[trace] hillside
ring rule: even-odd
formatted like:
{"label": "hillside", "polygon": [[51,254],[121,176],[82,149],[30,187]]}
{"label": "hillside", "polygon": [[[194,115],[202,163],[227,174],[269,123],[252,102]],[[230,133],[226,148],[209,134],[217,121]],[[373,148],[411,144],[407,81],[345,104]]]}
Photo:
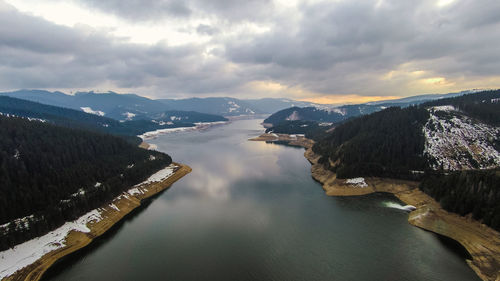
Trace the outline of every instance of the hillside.
{"label": "hillside", "polygon": [[227,119],[221,116],[215,115],[204,114],[196,112],[174,111],[169,111],[158,113],[153,120],[146,119],[142,119],[127,121],[120,121],[95,114],[91,114],[80,111],[67,108],[52,106],[15,98],[0,96],[0,114],[10,115],[37,119],[61,126],[72,128],[77,128],[112,134],[125,137],[134,142],[141,141],[135,136],[151,131],[162,129],[182,127],[192,127],[198,122],[205,122],[226,121]]}
{"label": "hillside", "polygon": [[227,116],[270,114],[279,110],[294,106],[308,106],[315,105],[312,103],[276,98],[252,99],[239,99],[227,97],[172,99],[161,99],[155,100],[133,94],[120,94],[112,92],[100,93],[92,92],[78,92],[73,95],[69,95],[58,91],[54,92],[39,90],[19,90],[17,91],[0,93],[0,96],[7,96],[41,103],[55,106],[69,108],[123,121],[150,119],[154,119],[156,115],[160,114],[167,111],[194,111],[207,114]]}
{"label": "hillside", "polygon": [[[475,216],[498,229],[499,225],[493,223],[496,216],[500,216],[500,209],[491,207],[491,200],[496,200],[500,187],[493,179],[495,172],[475,172],[475,170],[496,169],[500,167],[500,129],[497,124],[500,113],[500,89],[439,100],[405,108],[393,107],[375,113],[350,120],[336,127],[332,133],[326,135],[313,146],[313,151],[321,157],[319,161],[326,168],[336,173],[337,178],[376,177],[422,180],[422,189],[438,200],[446,209],[464,214],[470,211],[471,204],[483,211],[476,210]],[[477,187],[457,184],[457,180],[464,178]],[[486,197],[475,195],[478,190],[486,190]],[[454,174],[449,172],[468,170],[467,174]],[[448,182],[443,189],[441,182]],[[484,186],[485,182],[490,182],[489,187]],[[461,207],[464,203],[470,207]]]}
{"label": "hillside", "polygon": [[362,105],[346,105],[338,107],[329,107],[325,106],[317,107],[293,107],[281,110],[273,114],[264,120],[265,123],[275,126],[283,122],[290,121],[298,121],[296,120],[321,122],[338,123],[346,120],[350,118],[372,113],[387,108],[382,105]]}
{"label": "hillside", "polygon": [[73,219],[113,198],[125,189],[143,181],[155,172],[170,164],[172,160],[168,155],[158,152],[145,150],[130,144],[118,137],[62,127],[34,120],[0,116],[0,199],[0,249],[3,250],[13,245],[43,234]]}
{"label": "hillside", "polygon": [[171,111],[166,111],[153,116],[155,121],[172,122],[198,123],[203,122],[214,122],[227,121],[228,119],[223,117],[219,115],[203,113],[198,112],[194,111],[189,111],[169,110]]}
{"label": "hillside", "polygon": [[306,107],[298,105],[275,112],[263,121],[269,126],[276,126],[282,122],[302,120],[304,121],[327,122],[340,123],[351,118],[376,112],[391,107],[399,107],[403,108],[407,107],[435,101],[438,103],[443,100],[468,94],[477,92],[477,90],[470,90],[456,93],[440,94],[432,94],[413,96],[399,99],[365,103],[365,104],[344,105],[338,106],[314,104],[316,105]]}

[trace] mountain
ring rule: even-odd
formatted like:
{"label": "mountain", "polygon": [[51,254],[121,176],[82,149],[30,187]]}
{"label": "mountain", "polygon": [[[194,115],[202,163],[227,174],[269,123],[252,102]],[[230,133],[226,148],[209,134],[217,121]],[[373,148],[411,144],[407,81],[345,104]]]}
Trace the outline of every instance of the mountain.
{"label": "mountain", "polygon": [[4,250],[16,244],[44,234],[68,221],[72,220],[112,199],[124,190],[143,181],[152,174],[170,164],[172,160],[167,154],[142,149],[114,136],[76,129],[61,127],[45,122],[23,118],[0,116],[0,190],[0,250]]}
{"label": "mountain", "polygon": [[160,114],[166,111],[194,111],[202,113],[225,116],[269,114],[288,107],[295,106],[311,106],[316,104],[307,102],[297,101],[286,99],[276,99],[270,98],[245,100],[227,97],[175,99],[163,99],[153,100],[133,94],[119,94],[112,92],[103,93],[87,92],[78,92],[73,95],[68,95],[61,92],[53,92],[41,90],[19,90],[17,91],[0,93],[0,95],[12,97],[27,100],[60,107],[64,107],[82,111],[93,114],[125,121],[151,119]]}
{"label": "mountain", "polygon": [[308,121],[335,123],[341,122],[350,118],[365,114],[369,114],[387,108],[382,105],[371,105],[361,104],[359,105],[347,105],[336,107],[293,107],[281,110],[273,114],[264,120],[264,123],[269,124],[269,126],[275,126],[286,121],[295,121],[299,120]]}
{"label": "mountain", "polygon": [[79,92],[74,95],[73,103],[80,109],[89,108],[94,111],[99,111],[103,112],[105,116],[119,120],[128,120],[149,119],[150,115],[167,110],[167,108],[160,102],[133,94],[119,94],[112,92],[99,94],[92,92]]}
{"label": "mountain", "polygon": [[474,213],[476,218],[495,228],[500,230],[500,209],[497,204],[500,200],[500,190],[497,179],[500,167],[500,90],[495,90],[436,100],[405,108],[393,107],[374,113],[349,120],[336,127],[332,132],[323,134],[312,148],[315,153],[321,156],[319,161],[325,168],[335,172],[338,178],[373,177],[383,177],[418,180],[422,181],[421,189],[438,200],[445,209],[461,214]]}
{"label": "mountain", "polygon": [[379,101],[362,104],[336,106],[320,104],[304,107],[299,105],[284,109],[274,113],[263,121],[269,127],[275,126],[282,122],[293,120],[298,120],[322,122],[329,122],[338,123],[346,120],[350,118],[375,112],[391,107],[406,107],[420,104],[431,101],[455,97],[478,92],[481,90],[469,90],[456,93],[440,94],[431,94],[408,97],[400,99]]}
{"label": "mountain", "polygon": [[130,120],[149,119],[149,115],[161,112],[168,109],[165,105],[157,101],[131,94],[119,94],[112,92],[103,93],[85,92],[79,92],[74,95],[68,95],[61,92],[53,92],[38,90],[18,90],[20,91],[0,93],[1,95],[37,102],[44,104],[69,108],[86,112],[119,120]]}
{"label": "mountain", "polygon": [[210,114],[193,111],[186,111],[173,110],[169,111],[166,111],[159,114],[153,116],[155,121],[171,122],[169,123],[176,122],[195,123],[212,122],[216,122],[227,121],[228,119],[223,117],[219,115]]}
{"label": "mountain", "polygon": [[[182,127],[188,127],[195,126],[195,122],[203,122],[226,121],[224,117],[193,112],[169,111],[157,114],[158,120],[143,119],[128,121],[119,121],[107,117],[94,114],[90,114],[77,110],[42,104],[35,102],[13,98],[6,96],[0,96],[0,114],[35,119],[65,127],[83,129],[123,136],[135,143],[140,141],[136,136],[146,132],[160,129]],[[161,121],[165,118],[165,122]]]}
{"label": "mountain", "polygon": [[161,99],[159,100],[170,108],[174,108],[180,110],[194,111],[212,114],[227,116],[270,114],[279,110],[292,106],[310,106],[315,104],[308,102],[295,101],[288,99],[276,99],[272,98],[254,99],[240,99],[225,97],[212,97],[208,98],[171,99]]}

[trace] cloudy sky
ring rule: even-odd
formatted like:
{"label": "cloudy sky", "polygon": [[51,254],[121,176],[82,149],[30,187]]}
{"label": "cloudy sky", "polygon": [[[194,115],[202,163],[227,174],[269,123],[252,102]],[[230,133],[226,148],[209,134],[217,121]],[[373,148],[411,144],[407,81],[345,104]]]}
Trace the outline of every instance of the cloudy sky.
{"label": "cloudy sky", "polygon": [[283,97],[327,103],[357,102],[430,93],[442,93],[477,88],[500,88],[500,0],[335,0],[329,1],[313,0],[95,0],[0,0],[0,90],[31,88],[70,91],[85,90],[131,92],[155,98],[229,96],[242,98],[261,97]]}

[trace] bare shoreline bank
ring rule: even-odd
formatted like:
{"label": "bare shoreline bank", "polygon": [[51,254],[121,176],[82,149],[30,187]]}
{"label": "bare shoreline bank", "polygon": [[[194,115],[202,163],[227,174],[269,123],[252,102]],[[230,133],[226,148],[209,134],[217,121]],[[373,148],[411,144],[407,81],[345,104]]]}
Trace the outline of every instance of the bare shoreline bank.
{"label": "bare shoreline bank", "polygon": [[89,222],[86,226],[90,231],[86,233],[72,230],[65,238],[65,245],[62,247],[47,253],[33,263],[17,271],[13,274],[1,280],[14,280],[18,281],[25,280],[40,280],[45,271],[58,260],[90,244],[96,238],[100,236],[110,229],[136,208],[140,206],[143,201],[169,188],[175,182],[192,171],[189,166],[177,163],[172,163],[175,167],[172,174],[160,181],[156,181],[144,183],[124,192],[110,203],[105,205],[98,210],[102,219],[94,222]]}
{"label": "bare shoreline bank", "polygon": [[404,203],[417,208],[409,214],[408,222],[412,225],[452,239],[461,244],[468,252],[473,260],[467,260],[468,264],[483,281],[500,281],[500,233],[470,217],[464,217],[446,211],[432,198],[418,189],[418,182],[392,179],[372,178],[363,179],[362,184],[351,184],[344,180],[336,178],[336,174],[324,168],[318,161],[320,156],[315,154],[312,150],[313,141],[302,137],[291,138],[285,134],[265,134],[249,140],[254,141],[278,142],[285,141],[292,145],[301,146],[306,149],[304,156],[311,164],[312,177],[321,184],[327,196],[355,196],[381,192],[391,193]]}

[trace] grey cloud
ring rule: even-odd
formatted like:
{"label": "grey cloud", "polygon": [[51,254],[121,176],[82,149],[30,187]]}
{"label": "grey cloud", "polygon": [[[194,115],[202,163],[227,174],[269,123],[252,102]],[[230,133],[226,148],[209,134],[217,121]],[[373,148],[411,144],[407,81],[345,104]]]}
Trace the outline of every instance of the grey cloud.
{"label": "grey cloud", "polygon": [[199,24],[196,29],[196,30],[198,34],[207,35],[213,35],[219,32],[219,29],[216,28],[212,26],[204,24]]}
{"label": "grey cloud", "polygon": [[[0,10],[0,85],[5,88],[53,88],[90,87],[107,83],[124,88],[151,87],[157,96],[168,95],[200,95],[217,94],[237,95],[243,84],[258,80],[270,80],[292,87],[320,93],[379,95],[389,94],[408,95],[405,91],[406,84],[411,82],[408,77],[397,77],[392,80],[380,79],[384,74],[408,64],[415,70],[425,70],[428,75],[438,75],[448,78],[473,79],[500,74],[500,17],[500,2],[492,0],[481,1],[459,0],[443,8],[437,8],[434,0],[414,1],[386,0],[377,8],[376,1],[358,0],[335,2],[304,2],[294,11],[279,11],[267,0],[243,1],[216,0],[212,1],[193,0],[181,1],[114,1],[74,0],[133,21],[155,20],[167,16],[182,17],[186,19],[207,16],[217,18],[209,24],[188,25],[190,31],[212,36],[210,42],[172,47],[160,42],[153,46],[129,43],[105,33],[83,27],[70,28],[56,25],[42,19],[13,11]],[[224,28],[235,22],[244,25],[248,22],[266,23],[270,30],[262,33],[243,32],[233,35],[224,34]],[[208,59],[205,51],[217,46]]]}
{"label": "grey cloud", "polygon": [[249,65],[261,64],[270,78],[289,85],[297,81],[307,89],[324,93],[358,93],[379,95],[382,91],[381,85],[391,86],[379,80],[382,75],[391,70],[397,70],[402,64],[410,62],[431,74],[444,75],[450,78],[468,76],[472,78],[489,75],[500,75],[500,58],[497,47],[500,43],[500,18],[494,15],[500,14],[500,2],[496,1],[479,2],[471,0],[459,1],[441,9],[437,7],[435,1],[411,1],[385,0],[380,7],[376,7],[376,1],[346,1],[335,3],[325,1],[317,3],[303,3],[300,8],[302,15],[297,32],[291,32],[286,21],[268,33],[256,36],[250,40],[243,37],[227,39],[226,46],[226,56],[234,62]]}
{"label": "grey cloud", "polygon": [[166,93],[213,92],[241,82],[230,74],[223,74],[223,61],[215,59],[209,62],[199,62],[205,47],[194,44],[172,47],[160,43],[152,46],[146,45],[126,43],[105,33],[84,29],[72,28],[56,25],[44,20],[18,12],[0,10],[0,33],[0,84],[3,89],[24,88],[50,88],[93,87],[107,82],[123,88],[143,87],[154,83],[159,91]]}
{"label": "grey cloud", "polygon": [[236,21],[261,19],[265,16],[271,16],[273,6],[271,0],[168,0],[111,0],[107,1],[93,0],[72,0],[88,7],[98,9],[106,13],[111,13],[123,18],[134,21],[153,21],[169,17],[181,17],[186,18],[192,16],[212,17],[215,16],[222,20]]}
{"label": "grey cloud", "polygon": [[96,0],[76,0],[91,8],[95,8],[130,20],[139,21],[150,21],[165,17],[188,17],[192,12],[186,1],[180,0],[108,0],[104,1]]}

